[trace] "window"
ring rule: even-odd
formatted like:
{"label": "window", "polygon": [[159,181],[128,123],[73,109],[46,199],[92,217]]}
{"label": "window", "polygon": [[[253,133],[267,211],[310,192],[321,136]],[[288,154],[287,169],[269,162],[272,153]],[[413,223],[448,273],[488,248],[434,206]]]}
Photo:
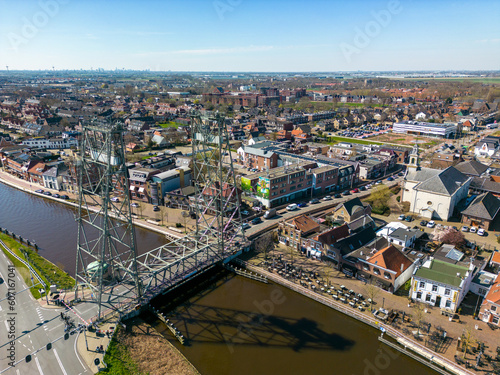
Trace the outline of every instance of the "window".
{"label": "window", "polygon": [[426,296],[425,300],[426,302],[430,302],[431,296],[432,295],[428,293]]}
{"label": "window", "polygon": [[369,271],[369,269],[370,269],[368,265],[363,265],[363,269],[367,271]]}
{"label": "window", "polygon": [[451,308],[451,300],[447,299],[449,300],[446,300],[445,307],[449,308],[450,306]]}
{"label": "window", "polygon": [[425,282],[421,281],[419,287],[421,288],[425,288]]}
{"label": "window", "polygon": [[444,295],[448,296],[446,295],[450,295],[451,291],[449,288],[446,288],[444,294]]}
{"label": "window", "polygon": [[384,277],[387,279],[391,279],[391,276],[388,272],[384,272]]}
{"label": "window", "polygon": [[380,270],[375,268],[373,270],[374,274],[379,275],[380,275]]}
{"label": "window", "polygon": [[437,285],[432,285],[432,290],[433,292],[437,292],[438,288]]}
{"label": "window", "polygon": [[417,292],[417,296],[416,297],[417,299],[421,299],[422,297],[422,292]]}
{"label": "window", "polygon": [[493,317],[492,322],[493,324],[498,325],[499,321],[499,317]]}
{"label": "window", "polygon": [[497,306],[493,305],[492,305],[490,310],[494,312],[498,311],[497,310]]}

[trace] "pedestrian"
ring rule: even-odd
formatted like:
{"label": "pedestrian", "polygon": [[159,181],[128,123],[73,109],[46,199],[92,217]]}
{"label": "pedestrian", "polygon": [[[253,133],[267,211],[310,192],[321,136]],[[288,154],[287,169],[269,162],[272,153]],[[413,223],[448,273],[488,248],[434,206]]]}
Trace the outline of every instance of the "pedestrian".
{"label": "pedestrian", "polygon": [[103,353],[104,351],[103,345],[100,345],[100,352]]}
{"label": "pedestrian", "polygon": [[100,351],[100,350],[99,346],[96,346],[96,352],[99,353]]}

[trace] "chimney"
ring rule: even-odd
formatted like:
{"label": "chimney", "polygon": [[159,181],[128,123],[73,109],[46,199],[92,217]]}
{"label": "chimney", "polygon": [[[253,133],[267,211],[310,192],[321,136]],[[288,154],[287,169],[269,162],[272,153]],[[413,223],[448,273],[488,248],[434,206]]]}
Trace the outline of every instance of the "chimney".
{"label": "chimney", "polygon": [[404,268],[404,263],[401,263],[401,272],[403,272]]}

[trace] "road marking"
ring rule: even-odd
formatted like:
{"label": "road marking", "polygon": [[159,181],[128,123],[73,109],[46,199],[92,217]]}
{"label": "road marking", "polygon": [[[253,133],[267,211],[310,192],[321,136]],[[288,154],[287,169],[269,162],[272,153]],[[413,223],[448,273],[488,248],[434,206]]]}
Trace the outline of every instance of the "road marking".
{"label": "road marking", "polygon": [[2,311],[2,307],[0,305],[0,311]]}
{"label": "road marking", "polygon": [[74,342],[74,348],[75,354],[83,368],[85,368],[84,369],[86,373],[87,369],[83,363],[82,362],[78,353],[77,348],[77,343],[79,336],[81,333],[79,332],[75,341]]}
{"label": "road marking", "polygon": [[62,326],[64,324],[60,324],[48,330],[51,331],[58,328]]}
{"label": "road marking", "polygon": [[67,374],[58,355],[56,349],[53,350],[53,351],[57,361],[64,375],[68,375]]}
{"label": "road marking", "polygon": [[16,374],[19,375],[20,375],[19,369],[16,369]]}
{"label": "road marking", "polygon": [[7,321],[6,320],[4,321],[7,331],[8,333],[9,331],[9,329]]}
{"label": "road marking", "polygon": [[19,281],[21,281],[19,277],[20,276],[16,276]]}
{"label": "road marking", "polygon": [[45,375],[44,374],[42,370],[39,362],[38,357],[35,357],[35,361],[39,371],[41,375]]}

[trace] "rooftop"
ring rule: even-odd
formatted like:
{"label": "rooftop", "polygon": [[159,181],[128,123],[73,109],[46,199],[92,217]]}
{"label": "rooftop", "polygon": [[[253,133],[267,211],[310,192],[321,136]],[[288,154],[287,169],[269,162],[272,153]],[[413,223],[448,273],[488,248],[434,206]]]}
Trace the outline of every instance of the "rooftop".
{"label": "rooftop", "polygon": [[448,263],[440,260],[431,258],[431,259],[425,262],[423,266],[418,269],[415,274],[417,277],[457,287],[461,287],[462,281],[469,269],[466,267],[460,265]]}

